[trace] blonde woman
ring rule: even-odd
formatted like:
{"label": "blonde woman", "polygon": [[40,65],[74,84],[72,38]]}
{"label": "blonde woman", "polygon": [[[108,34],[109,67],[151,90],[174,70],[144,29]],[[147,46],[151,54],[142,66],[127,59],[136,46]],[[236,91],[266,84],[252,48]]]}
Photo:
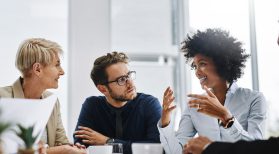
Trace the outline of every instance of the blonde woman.
{"label": "blonde woman", "polygon": [[[61,75],[64,75],[64,71],[61,66],[60,58],[59,57],[62,53],[61,47],[55,42],[48,40],[40,38],[32,38],[24,41],[19,47],[16,57],[16,65],[17,69],[21,72],[22,76],[20,77],[10,86],[0,88],[0,97],[16,98],[37,99],[41,99],[47,97],[52,94],[45,90],[49,89],[54,89],[58,88],[58,81]],[[60,106],[58,100],[57,100],[46,127],[41,139],[45,143],[49,144],[49,148],[45,151],[52,154],[59,153],[59,154],[66,153],[86,153],[85,149],[79,145],[71,146],[65,134],[65,131],[61,119],[60,110]]]}

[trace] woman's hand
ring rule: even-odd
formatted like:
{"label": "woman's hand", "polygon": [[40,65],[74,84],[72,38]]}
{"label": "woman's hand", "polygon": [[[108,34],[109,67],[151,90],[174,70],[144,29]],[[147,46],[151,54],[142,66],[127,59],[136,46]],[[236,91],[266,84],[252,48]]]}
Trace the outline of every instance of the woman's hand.
{"label": "woman's hand", "polygon": [[226,123],[232,116],[228,110],[221,104],[216,96],[205,86],[204,87],[205,91],[206,90],[207,95],[191,94],[188,95],[188,97],[194,98],[188,102],[189,107],[192,108],[197,108],[197,111],[205,114],[219,119],[224,123]]}
{"label": "woman's hand", "polygon": [[212,141],[206,137],[200,136],[196,138],[194,138],[188,141],[188,143],[184,145],[183,152],[183,154],[201,154],[205,149],[208,145],[212,143]]}
{"label": "woman's hand", "polygon": [[166,127],[170,122],[170,114],[172,110],[176,108],[176,106],[175,105],[171,105],[175,98],[173,94],[173,92],[171,88],[169,87],[165,90],[163,98],[163,102],[162,107],[163,105],[162,116],[161,120],[162,126],[162,127]]}

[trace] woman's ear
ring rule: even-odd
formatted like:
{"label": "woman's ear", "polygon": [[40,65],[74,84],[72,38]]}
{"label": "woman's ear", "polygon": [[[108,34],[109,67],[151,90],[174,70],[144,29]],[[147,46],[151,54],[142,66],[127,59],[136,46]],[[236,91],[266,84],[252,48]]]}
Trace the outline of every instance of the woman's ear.
{"label": "woman's ear", "polygon": [[42,72],[42,65],[39,63],[34,63],[32,69],[33,73],[38,76],[40,77]]}

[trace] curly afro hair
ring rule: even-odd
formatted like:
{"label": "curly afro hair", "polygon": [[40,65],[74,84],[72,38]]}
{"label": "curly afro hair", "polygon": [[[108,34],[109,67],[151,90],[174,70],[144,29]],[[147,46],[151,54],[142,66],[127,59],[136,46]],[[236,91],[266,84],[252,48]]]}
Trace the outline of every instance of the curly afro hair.
{"label": "curly afro hair", "polygon": [[243,73],[242,71],[245,66],[245,63],[249,55],[245,53],[245,49],[242,48],[242,43],[235,38],[229,35],[229,32],[219,29],[207,29],[204,31],[199,31],[192,36],[187,36],[186,40],[183,41],[181,51],[183,52],[187,62],[193,59],[194,56],[198,54],[211,58],[213,61],[217,70],[218,75],[230,83],[240,78]]}

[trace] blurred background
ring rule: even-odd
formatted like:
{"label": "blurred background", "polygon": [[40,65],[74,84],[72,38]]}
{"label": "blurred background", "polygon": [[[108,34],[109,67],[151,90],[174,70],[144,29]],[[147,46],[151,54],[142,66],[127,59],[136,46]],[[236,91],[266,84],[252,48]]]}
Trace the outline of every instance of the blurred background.
{"label": "blurred background", "polygon": [[137,71],[136,85],[138,91],[155,95],[161,102],[164,89],[170,86],[175,90],[177,108],[173,114],[172,127],[177,130],[181,114],[187,102],[186,94],[191,92],[202,93],[200,85],[194,74],[186,63],[183,55],[179,52],[180,44],[187,35],[199,30],[203,30],[207,28],[221,28],[228,31],[242,42],[247,53],[252,55],[246,64],[243,77],[239,80],[238,85],[263,92],[268,102],[269,112],[265,138],[271,135],[279,135],[279,110],[276,88],[279,84],[279,73],[276,62],[279,56],[279,48],[276,43],[279,32],[279,0],[264,1],[260,0],[131,0],[10,0],[0,0],[0,54],[0,87],[10,85],[18,78],[20,74],[15,67],[15,57],[19,44],[24,40],[31,37],[41,37],[58,42],[63,48],[62,66],[66,73],[60,80],[59,90],[50,90],[58,95],[61,105],[62,119],[68,136],[72,141],[72,134],[75,127],[81,106],[86,97],[93,95],[100,95],[90,78],[90,73],[94,60],[98,57],[112,51],[121,51],[127,53],[130,58],[130,69]]}

